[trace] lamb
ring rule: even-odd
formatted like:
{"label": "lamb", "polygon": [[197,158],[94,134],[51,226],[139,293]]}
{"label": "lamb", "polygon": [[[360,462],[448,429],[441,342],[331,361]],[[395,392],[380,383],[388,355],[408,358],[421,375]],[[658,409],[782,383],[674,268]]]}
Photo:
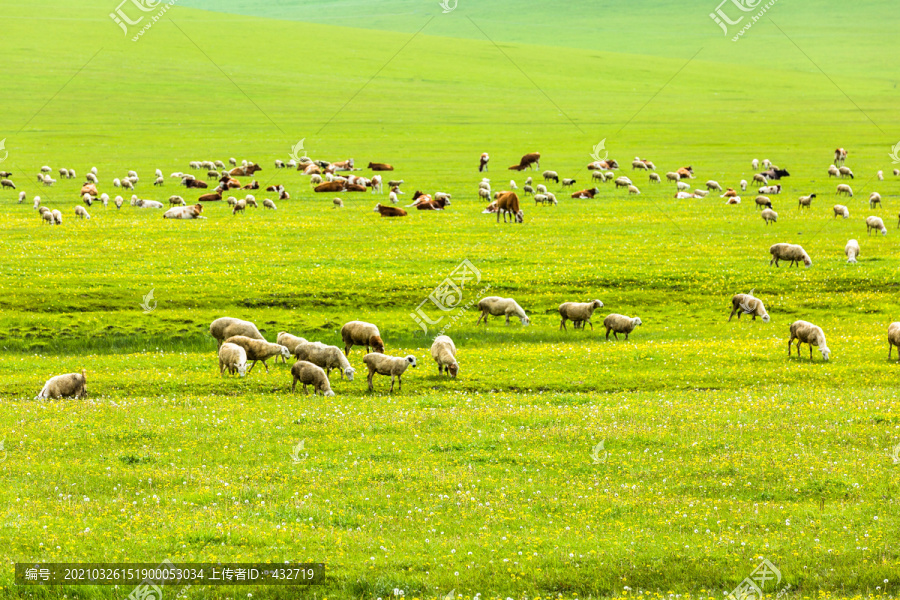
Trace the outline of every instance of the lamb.
{"label": "lamb", "polygon": [[847,263],[857,263],[857,258],[860,253],[860,248],[857,240],[852,239],[847,242],[845,249],[845,254],[847,257]]}
{"label": "lamb", "polygon": [[256,201],[252,196],[248,196],[245,200],[247,206],[251,206],[254,208],[258,208],[258,205]]}
{"label": "lamb", "polygon": [[822,355],[824,360],[828,361],[830,356],[830,350],[827,346],[826,340],[823,332],[821,328],[809,322],[798,320],[791,324],[790,329],[791,337],[788,343],[789,357],[791,354],[791,347],[794,339],[798,340],[797,344],[798,358],[800,355],[800,347],[804,342],[810,346],[810,360],[812,360],[812,347],[817,346]]}
{"label": "lamb", "polygon": [[884,224],[882,219],[876,216],[870,216],[866,218],[867,234],[869,234],[873,231],[877,230],[881,232],[883,236],[887,234],[887,230]]}
{"label": "lamb", "polygon": [[566,302],[561,304],[558,308],[559,313],[561,317],[561,321],[559,329],[566,329],[566,320],[572,320],[575,324],[582,322],[582,329],[584,323],[588,323],[593,331],[593,326],[591,320],[591,316],[596,309],[604,306],[601,300],[596,299],[587,303]]}
{"label": "lamb", "polygon": [[247,368],[247,357],[245,349],[239,345],[231,343],[225,343],[220,346],[218,352],[220,376],[223,376],[226,369],[233,375],[237,372],[242,377],[246,376]]}
{"label": "lamb", "polygon": [[[343,208],[344,204],[340,198],[333,198],[333,208]],[[391,192],[390,195],[392,202],[397,203],[397,199],[393,192]]]}
{"label": "lamb", "polygon": [[216,339],[219,347],[220,347],[225,339],[235,336],[243,336],[253,339],[265,341],[265,339],[259,331],[254,323],[234,318],[227,317],[223,317],[214,320],[209,327],[210,335]]}
{"label": "lamb", "polygon": [[811,266],[812,262],[809,256],[801,246],[792,244],[782,243],[778,243],[770,246],[770,253],[772,257],[770,261],[770,266],[774,263],[777,268],[780,260],[790,260],[790,266],[797,265],[802,261],[806,267]]}
{"label": "lamb", "polygon": [[812,200],[816,197],[816,194],[811,194],[807,196],[801,196],[798,201],[798,208],[806,207],[810,209]]}
{"label": "lamb", "polygon": [[753,290],[748,294],[737,294],[732,297],[732,310],[728,320],[731,321],[733,316],[737,313],[739,320],[742,314],[752,315],[754,321],[758,315],[764,323],[770,322],[770,317],[766,310],[762,301],[753,296]]}
{"label": "lamb", "polygon": [[869,199],[870,208],[875,208],[875,204],[881,205],[881,195],[877,192],[872,192]]}
{"label": "lamb", "polygon": [[889,359],[890,361],[893,346],[898,346],[898,361],[900,361],[900,322],[894,322],[889,325],[888,331],[889,351]]}
{"label": "lamb", "polygon": [[538,194],[544,194],[548,191],[547,190],[546,186],[542,184],[538,184],[535,189]]}
{"label": "lamb", "polygon": [[264,208],[273,209],[271,210],[276,210],[277,208],[273,201],[269,199],[264,199],[263,204]]}
{"label": "lamb", "polygon": [[506,324],[508,325],[510,320],[510,316],[518,316],[522,325],[530,325],[530,321],[525,312],[515,300],[511,298],[503,298],[495,296],[490,296],[479,300],[478,307],[481,312],[476,325],[480,323],[483,319],[486,325],[488,315],[499,316],[506,316]]}
{"label": "lamb", "polygon": [[90,219],[91,217],[83,206],[77,205],[75,208],[75,213],[76,217],[79,217],[83,219]]}
{"label": "lamb", "polygon": [[353,381],[355,370],[350,364],[347,358],[338,347],[324,344],[319,342],[309,342],[297,344],[292,352],[299,360],[310,362],[324,369],[326,373],[326,376],[330,376],[330,371],[337,368],[340,371],[342,380],[345,375],[348,381]]}
{"label": "lamb", "polygon": [[834,205],[833,209],[834,213],[834,218],[841,216],[846,219],[849,218],[849,211],[847,207],[843,205]]}
{"label": "lamb", "polygon": [[722,191],[722,189],[719,183],[714,180],[710,180],[706,182],[707,191],[708,190],[713,190]]}
{"label": "lamb", "polygon": [[93,199],[91,195],[89,194],[84,194],[82,198],[83,202],[88,206],[92,206]]}
{"label": "lamb", "polygon": [[849,185],[843,184],[839,184],[836,188],[836,192],[838,195],[845,194],[852,198],[853,195],[852,189]]}
{"label": "lamb", "polygon": [[393,391],[395,377],[397,378],[398,386],[398,391],[402,391],[402,375],[409,366],[417,367],[416,359],[412,354],[405,357],[393,357],[382,354],[372,353],[364,356],[363,361],[368,368],[368,389],[373,391],[373,380],[374,374],[390,375],[392,379],[391,387],[389,393]]}
{"label": "lamb", "polygon": [[100,195],[100,199],[105,209],[108,206],[109,198],[108,194],[104,193]]}
{"label": "lamb", "polygon": [[772,165],[771,161],[768,159],[764,159],[762,163],[764,169],[769,169]]}
{"label": "lamb", "polygon": [[88,173],[85,178],[87,181],[95,184],[99,183],[97,176],[91,173]]}
{"label": "lamb", "polygon": [[261,361],[266,368],[267,374],[269,372],[266,360],[274,356],[280,356],[287,358],[291,356],[289,350],[285,347],[279,344],[270,343],[264,340],[255,339],[241,335],[236,335],[226,339],[224,343],[230,343],[242,346],[247,353],[247,358],[252,361],[248,374],[252,369],[257,361]]}
{"label": "lamb", "polygon": [[81,373],[71,373],[52,377],[46,383],[35,399],[56,399],[66,397],[73,397],[77,399],[86,397],[87,393],[86,386],[86,372],[83,368]]}
{"label": "lamb", "polygon": [[604,320],[604,325],[606,329],[606,340],[608,340],[611,331],[614,335],[615,339],[618,341],[617,333],[624,333],[626,342],[630,333],[638,326],[642,324],[640,317],[629,317],[619,314],[609,314]]}
{"label": "lamb", "polygon": [[510,180],[510,189],[518,189],[517,182],[516,184],[515,180]]}
{"label": "lamb", "polygon": [[345,355],[349,357],[349,352],[353,345],[365,346],[368,354],[370,347],[374,353],[384,353],[384,344],[377,327],[373,324],[361,321],[351,321],[342,326],[341,331],[341,336],[345,346]]}
{"label": "lamb", "polygon": [[765,208],[761,213],[761,217],[765,222],[767,226],[771,223],[777,222],[778,214],[773,210],[769,208]]}
{"label": "lamb", "polygon": [[451,338],[445,335],[436,337],[431,347],[431,354],[439,368],[439,374],[442,374],[445,368],[450,378],[456,378],[459,371],[459,366],[456,357],[456,348]]}
{"label": "lamb", "polygon": [[309,362],[300,360],[295,363],[291,368],[291,372],[293,380],[291,389],[292,393],[295,391],[296,385],[299,381],[303,386],[304,394],[308,394],[307,385],[312,385],[314,389],[314,395],[321,392],[323,396],[327,397],[334,396],[334,392],[330,389],[330,383],[323,369]]}

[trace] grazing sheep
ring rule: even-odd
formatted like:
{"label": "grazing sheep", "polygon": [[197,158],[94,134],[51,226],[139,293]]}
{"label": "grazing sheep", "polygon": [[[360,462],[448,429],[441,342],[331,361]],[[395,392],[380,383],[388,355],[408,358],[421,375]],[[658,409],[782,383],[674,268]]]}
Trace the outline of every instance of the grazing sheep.
{"label": "grazing sheep", "polygon": [[239,212],[243,213],[246,209],[247,203],[246,199],[239,199],[235,204],[232,210],[233,217]]}
{"label": "grazing sheep", "polygon": [[509,324],[511,315],[519,317],[521,325],[530,325],[530,321],[525,312],[515,300],[511,298],[503,298],[495,296],[490,296],[479,300],[478,307],[481,312],[476,325],[480,323],[483,319],[486,325],[488,315],[499,316],[505,316],[507,325]]}
{"label": "grazing sheep", "polygon": [[753,296],[753,290],[748,294],[737,294],[732,297],[732,310],[728,320],[731,321],[733,316],[737,313],[739,321],[742,314],[752,315],[754,321],[758,315],[764,323],[770,322],[770,317],[766,310],[762,301]]}
{"label": "grazing sheep", "polygon": [[765,175],[764,175],[760,173],[755,173],[752,179],[753,182],[758,182],[763,184],[764,185],[768,183],[768,180]]}
{"label": "grazing sheep", "polygon": [[898,361],[900,361],[900,322],[894,322],[889,325],[888,331],[889,351],[889,359],[890,361],[893,346],[898,346]]}
{"label": "grazing sheep", "polygon": [[806,267],[811,266],[812,262],[809,256],[801,246],[793,244],[782,243],[778,243],[770,246],[770,253],[772,257],[770,261],[770,267],[773,263],[778,268],[780,260],[790,260],[789,267],[803,262]]}
{"label": "grazing sheep", "polygon": [[847,263],[856,263],[858,257],[860,253],[860,247],[856,239],[852,239],[847,242],[845,249],[845,254],[847,257]]}
{"label": "grazing sheep", "polygon": [[896,176],[900,176],[900,169],[893,169],[893,175]]}
{"label": "grazing sheep", "polygon": [[614,182],[616,188],[622,187],[626,188],[630,185],[633,185],[633,182],[628,177],[624,176],[619,176],[621,177],[616,178]]}
{"label": "grazing sheep", "polygon": [[740,182],[740,186],[742,191],[746,191],[748,184],[748,182],[744,179],[743,178]]}
{"label": "grazing sheep", "polygon": [[849,217],[849,211],[847,207],[843,205],[834,205],[833,209],[834,213],[834,218],[841,216],[845,219]]}
{"label": "grazing sheep", "polygon": [[310,177],[310,184],[314,186],[318,185],[322,183],[323,183],[323,178],[318,174],[312,174]]}
{"label": "grazing sheep", "polygon": [[292,384],[291,391],[294,392],[298,382],[302,383],[304,394],[308,394],[307,385],[312,385],[314,389],[314,395],[321,392],[323,396],[327,397],[334,396],[334,392],[330,389],[330,383],[325,372],[322,368],[306,361],[301,360],[294,363],[291,369],[292,379]]}
{"label": "grazing sheep", "polygon": [[518,189],[518,187],[515,181],[516,180],[510,180],[510,189]]}
{"label": "grazing sheep", "polygon": [[870,196],[869,200],[870,208],[875,208],[875,204],[881,205],[881,195],[877,192],[873,192]]}
{"label": "grazing sheep", "polygon": [[852,188],[848,185],[844,184],[839,184],[836,188],[837,195],[845,194],[852,198],[853,195]]}
{"label": "grazing sheep", "polygon": [[256,339],[241,335],[235,335],[226,339],[224,343],[229,343],[236,344],[244,348],[247,354],[247,358],[252,361],[251,365],[247,372],[249,373],[255,365],[257,361],[261,361],[265,367],[268,374],[268,366],[266,362],[269,358],[280,356],[287,358],[291,356],[289,350],[285,347],[279,344],[270,343],[264,340]]}
{"label": "grazing sheep", "polygon": [[431,347],[431,354],[439,368],[439,374],[442,374],[445,368],[450,378],[456,378],[459,371],[459,366],[456,357],[456,348],[451,338],[445,335],[436,337]]}
{"label": "grazing sheep", "polygon": [[49,209],[45,209],[45,207],[41,207],[42,209],[40,213],[39,213],[41,217],[43,222],[45,222],[50,225],[52,225],[56,222],[52,213]]}
{"label": "grazing sheep", "polygon": [[549,200],[547,195],[543,194],[537,194],[534,196],[535,204],[543,204]]}
{"label": "grazing sheep", "polygon": [[273,201],[269,199],[264,199],[263,204],[264,208],[275,210],[277,209],[277,208]]}
{"label": "grazing sheep", "polygon": [[72,373],[51,377],[45,384],[35,399],[56,399],[66,397],[73,397],[76,399],[86,397],[87,393],[86,386],[86,372],[83,368],[81,373]]}
{"label": "grazing sheep", "polygon": [[76,178],[76,174],[75,170],[69,168],[67,176],[68,179],[72,179]]}
{"label": "grazing sheep", "polygon": [[772,163],[768,160],[770,159],[764,159],[762,163],[764,169],[769,169],[772,165]]}
{"label": "grazing sheep", "polygon": [[772,207],[771,201],[768,197],[760,195],[755,198],[755,203],[757,208],[767,207],[771,209]]}
{"label": "grazing sheep", "polygon": [[105,209],[108,206],[109,198],[108,194],[104,193],[100,195],[100,199]]}
{"label": "grazing sheep", "polygon": [[596,299],[592,301],[585,303],[567,302],[563,303],[558,307],[558,311],[561,317],[561,321],[559,329],[566,329],[566,321],[571,320],[576,324],[580,322],[582,327],[584,323],[588,323],[593,331],[593,326],[591,320],[591,316],[596,309],[604,306],[601,300]]}
{"label": "grazing sheep", "polygon": [[292,355],[296,355],[296,349],[299,345],[309,343],[305,338],[295,336],[283,331],[277,334],[276,343],[286,347]]}
{"label": "grazing sheep", "polygon": [[640,317],[629,317],[619,314],[609,314],[604,320],[604,325],[606,329],[606,340],[608,340],[611,331],[614,335],[615,339],[618,341],[617,333],[624,333],[626,342],[630,333],[638,326],[642,324]]}
{"label": "grazing sheep", "polygon": [[247,206],[251,206],[254,208],[258,208],[258,204],[257,204],[256,200],[249,196],[245,199],[245,201]]}
{"label": "grazing sheep", "polygon": [[848,176],[852,179],[854,178],[854,175],[852,171],[849,167],[844,166],[840,166],[838,170],[841,178]]}
{"label": "grazing sheep", "polygon": [[52,213],[54,224],[59,225],[63,224],[62,223],[62,215],[60,211],[55,209],[50,212]]}
{"label": "grazing sheep", "polygon": [[812,199],[816,198],[816,194],[811,194],[807,196],[801,196],[798,201],[798,208],[806,207],[809,208],[811,207]]}
{"label": "grazing sheep", "polygon": [[765,208],[761,213],[761,217],[765,222],[767,226],[771,223],[777,222],[778,214],[773,210],[769,208]]}
{"label": "grazing sheep", "polygon": [[560,184],[560,179],[558,173],[555,171],[548,170],[543,172],[544,181],[553,181]]}
{"label": "grazing sheep", "polygon": [[[343,208],[344,204],[340,198],[333,198],[333,208]],[[397,204],[398,200],[392,191],[390,195],[392,203],[393,202]]]}
{"label": "grazing sheep", "polygon": [[824,360],[829,360],[830,355],[830,351],[827,346],[824,334],[821,328],[806,321],[798,320],[791,324],[790,329],[791,337],[788,343],[789,357],[791,354],[791,347],[794,339],[798,339],[797,346],[798,358],[800,355],[800,347],[804,342],[810,346],[810,360],[812,360],[812,347],[817,346],[822,355]]}
{"label": "grazing sheep", "polygon": [[751,162],[752,169],[755,171],[758,171],[759,167],[759,163],[758,159],[753,159]]}
{"label": "grazing sheep", "polygon": [[247,368],[247,357],[245,349],[239,345],[231,343],[225,343],[220,346],[218,352],[220,376],[223,376],[226,369],[233,375],[237,373],[242,377],[246,376]]}
{"label": "grazing sheep", "polygon": [[[479,188],[478,194],[480,199],[486,200],[490,200],[491,196],[491,192],[489,188]],[[525,186],[525,192],[526,196],[529,191],[533,194],[533,189],[529,186]],[[393,202],[397,199],[393,192],[389,196]]]}
{"label": "grazing sheep", "polygon": [[840,174],[838,167],[834,165],[830,165],[827,170],[829,177],[838,177]]}
{"label": "grazing sheep", "polygon": [[884,179],[883,171],[882,170],[878,170],[876,174],[876,176],[879,181],[883,181]]}
{"label": "grazing sheep", "polygon": [[0,180],[0,186],[5,189],[6,188],[16,189],[14,182],[9,179],[4,179]]}
{"label": "grazing sheep", "polygon": [[660,183],[661,181],[659,174],[655,173],[650,173],[649,176],[649,181],[651,182],[655,182]]}
{"label": "grazing sheep", "polygon": [[91,217],[83,206],[77,205],[75,208],[75,213],[76,217],[79,217],[83,219],[90,219]]}
{"label": "grazing sheep", "polygon": [[90,173],[88,173],[85,178],[87,181],[98,185],[99,181],[95,174]]}
{"label": "grazing sheep", "polygon": [[687,182],[677,181],[676,186],[677,190],[681,191],[685,191],[690,190],[692,186],[688,183]]}
{"label": "grazing sheep", "polygon": [[538,184],[535,189],[537,193],[542,194],[546,194],[547,190],[546,186],[542,184]]}
{"label": "grazing sheep", "polygon": [[341,374],[342,380],[345,375],[348,381],[353,381],[355,370],[350,364],[346,356],[342,353],[338,347],[324,344],[319,342],[298,343],[294,348],[293,353],[298,359],[310,362],[326,370],[326,375],[329,376],[332,369],[338,369]]}
{"label": "grazing sheep", "polygon": [[694,196],[700,198],[704,198],[708,196],[709,192],[710,191],[706,190],[695,189],[693,193]]}
{"label": "grazing sheep", "polygon": [[562,187],[569,187],[573,186],[576,182],[576,179],[568,178],[562,180]]}
{"label": "grazing sheep", "polygon": [[165,181],[164,177],[160,176],[155,179],[155,180],[153,185],[162,187],[165,183]]}
{"label": "grazing sheep", "polygon": [[175,206],[185,206],[185,202],[183,198],[177,195],[173,195],[168,200],[170,205]]}
{"label": "grazing sheep", "polygon": [[706,182],[706,186],[707,190],[713,190],[722,191],[722,189],[719,183],[713,180],[710,180]]}
{"label": "grazing sheep", "polygon": [[47,186],[51,186],[58,181],[48,176],[45,176],[43,179],[43,184]]}
{"label": "grazing sheep", "polygon": [[259,331],[254,323],[234,318],[227,317],[223,317],[214,320],[211,324],[209,329],[210,335],[216,339],[219,347],[220,347],[225,339],[235,336],[242,336],[254,339],[265,341],[265,339]]}
{"label": "grazing sheep", "polygon": [[24,202],[27,197],[27,195],[25,191],[21,191],[19,195],[19,199],[18,203],[20,204]]}
{"label": "grazing sheep", "polygon": [[681,178],[680,174],[676,172],[670,172],[666,173],[666,179],[669,181],[679,181]]}
{"label": "grazing sheep", "polygon": [[876,216],[870,216],[866,218],[867,234],[871,234],[871,232],[876,230],[880,231],[883,235],[887,235],[887,230],[884,224],[882,219]]}
{"label": "grazing sheep", "polygon": [[640,194],[640,189],[633,185],[629,185],[628,188],[629,194]]}
{"label": "grazing sheep", "polygon": [[352,321],[343,325],[341,329],[341,336],[345,346],[345,355],[349,356],[350,349],[355,345],[365,346],[368,354],[371,348],[374,353],[384,353],[384,344],[377,327],[373,324],[361,321]]}
{"label": "grazing sheep", "polygon": [[382,354],[372,353],[364,356],[363,361],[368,368],[368,389],[373,391],[373,378],[374,374],[391,375],[391,387],[389,392],[393,391],[395,376],[398,383],[398,391],[402,391],[402,375],[409,366],[417,367],[416,357],[410,355],[403,357],[393,357]]}

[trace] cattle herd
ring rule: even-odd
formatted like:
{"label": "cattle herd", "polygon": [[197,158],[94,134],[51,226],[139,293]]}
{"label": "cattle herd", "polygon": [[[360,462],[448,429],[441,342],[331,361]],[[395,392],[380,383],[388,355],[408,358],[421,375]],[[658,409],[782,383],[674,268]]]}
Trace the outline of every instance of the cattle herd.
{"label": "cattle herd", "polygon": [[[362,345],[373,351],[363,356],[371,391],[375,374],[388,375],[402,387],[401,378],[407,367],[416,365],[415,356],[395,357],[384,355],[384,344],[375,325],[358,321],[347,323],[341,330],[345,350],[281,332],[275,344],[266,341],[252,322],[222,317],[211,324],[210,334],[217,339],[220,374],[247,374],[259,360],[268,372],[267,358],[298,358],[291,370],[294,390],[298,382],[326,395],[333,395],[327,374],[333,369],[352,382],[354,370],[348,359],[352,345]],[[383,182],[380,172],[394,171],[391,164],[368,162],[372,177],[357,176],[353,159],[334,162],[304,158],[275,161],[275,169],[295,168],[308,177],[315,193],[380,192],[387,183],[390,205],[376,204],[374,211],[385,217],[404,217],[408,213],[398,206],[403,179]],[[226,201],[235,215],[258,205],[253,194],[240,199],[225,195],[234,190],[263,190],[257,179],[242,183],[237,177],[249,178],[263,169],[256,163],[231,159],[229,170],[222,161],[192,161],[191,170],[207,170],[207,178],[218,182],[213,191],[201,194],[194,205],[187,205],[179,194],[169,197],[171,208],[163,213],[163,218],[202,219],[203,203]],[[771,161],[752,159],[752,183],[759,186],[754,202],[767,226],[778,221],[771,197],[782,193],[780,181],[791,174]],[[715,190],[730,205],[741,204],[740,193],[733,187],[724,188],[715,180],[707,180],[702,189],[689,183],[696,177],[692,166],[684,166],[665,174],[665,180],[676,184],[675,199],[705,198]],[[510,180],[508,189],[492,192],[489,178],[479,182],[478,197],[490,202],[483,212],[517,223],[525,222],[516,180]],[[559,204],[555,194],[546,187],[552,182],[565,188],[575,188],[576,178],[561,178],[556,171],[543,171],[541,184],[529,175],[521,188],[524,196],[533,195],[536,204]],[[82,397],[86,394],[86,371],[51,377],[37,398]],[[821,328],[803,320],[790,325],[789,356],[796,339],[798,357],[802,343],[818,349],[826,361],[831,355]],[[629,176],[615,174],[620,167],[616,160],[605,158],[592,161],[587,167],[593,181],[610,182],[634,195],[642,193]],[[517,317],[524,326],[531,323],[522,307],[512,298],[488,297],[479,300],[480,322],[491,316]],[[583,303],[567,302],[559,306],[561,330],[570,319],[576,328],[593,327],[591,316],[595,309],[604,306],[600,300]],[[100,181],[96,167],[88,172],[79,194],[84,205],[75,206],[76,217],[91,219],[86,209],[98,201],[107,207],[110,197],[97,189]],[[459,371],[455,345],[448,336],[437,337],[430,351],[440,370],[455,378]],[[751,293],[734,295],[730,318],[744,314],[770,322],[763,301]],[[770,247],[770,265],[778,266],[780,261],[811,266],[812,260],[800,245],[780,243]],[[417,190],[407,208],[438,211],[450,206],[451,195],[442,191],[430,194]],[[626,339],[642,323],[640,318],[610,313],[604,320],[607,338],[623,333]],[[854,180],[855,174],[846,166],[847,150],[837,148],[827,176]],[[645,171],[650,185],[663,183],[651,160],[635,157],[631,171]],[[519,172],[540,169],[540,152],[531,152],[507,169]],[[62,213],[41,205],[41,197],[34,197],[34,205],[44,223],[61,225]],[[189,173],[171,173],[187,189],[208,189],[208,184]],[[140,179],[134,170],[124,177],[111,180],[115,188],[134,190]],[[888,326],[889,356],[896,345],[900,360],[900,322]],[[873,215],[866,218],[867,232],[888,233],[881,218]],[[163,202],[141,199],[134,193],[129,204],[139,208],[164,208]],[[849,240],[844,250],[849,263],[855,263],[860,252],[858,241]],[[49,187],[55,183],[50,166],[43,166],[37,176],[39,184]],[[593,199],[600,191],[595,186],[570,193],[571,199]],[[291,199],[283,184],[265,186],[281,200]],[[10,172],[0,172],[1,187],[17,189]],[[798,198],[798,208],[810,208],[817,194],[811,193]],[[836,186],[836,195],[854,196],[851,186],[844,182]],[[849,218],[849,208],[839,204],[833,206],[834,217]],[[489,171],[490,156],[483,152],[477,169],[482,173]],[[882,206],[879,192],[870,193],[869,207]],[[59,178],[75,179],[75,170],[59,168]],[[164,187],[165,179],[157,168],[153,186]],[[265,198],[263,207],[276,210],[275,201]],[[750,184],[742,179],[737,187],[744,193]],[[113,200],[118,209],[125,203],[122,195]],[[341,198],[333,199],[334,208],[344,207]],[[26,200],[26,192],[19,192],[19,204]],[[877,181],[883,181],[883,171],[876,172]]]}

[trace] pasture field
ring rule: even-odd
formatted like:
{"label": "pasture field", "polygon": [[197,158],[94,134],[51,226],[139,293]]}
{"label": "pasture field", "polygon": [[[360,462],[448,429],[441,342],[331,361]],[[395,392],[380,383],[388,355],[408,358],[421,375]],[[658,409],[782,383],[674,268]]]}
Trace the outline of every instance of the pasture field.
{"label": "pasture field", "polygon": [[[0,598],[126,598],[132,588],[15,586],[12,565],[18,562],[324,562],[328,573],[322,587],[165,587],[164,598],[301,598],[535,598],[724,598],[766,558],[782,573],[763,590],[796,598],[895,598],[900,580],[900,419],[897,356],[888,361],[887,326],[900,318],[900,181],[889,153],[899,137],[892,6],[875,0],[840,9],[782,0],[735,44],[707,17],[715,5],[654,0],[645,6],[495,2],[443,12],[437,3],[336,4],[183,1],[133,43],[107,16],[114,4],[89,2],[5,5],[0,49],[6,59],[0,132],[17,189],[0,191],[0,559]],[[290,364],[257,365],[246,378],[220,377],[209,322],[223,315],[253,320],[271,342],[280,330],[340,346],[340,325],[355,318],[378,324],[390,355],[418,357],[392,395],[383,376],[368,393],[360,347],[350,352],[356,380],[332,379],[334,398],[291,393]],[[284,183],[292,198],[234,217],[225,203],[207,203],[202,221],[167,221],[158,210],[94,205],[86,222],[73,216],[83,175],[96,165],[102,191],[116,196],[110,180],[136,169],[140,198],[198,197],[167,176],[198,159],[258,161],[260,184]],[[388,194],[314,194],[301,173],[272,168],[300,139],[313,159],[391,162],[409,200],[415,189],[452,193],[449,209],[386,220],[372,211]],[[498,224],[475,194],[483,174],[497,191],[532,174],[505,170],[526,152],[541,151],[541,165],[590,188],[591,151],[600,140],[643,192],[635,197],[604,183],[594,200],[575,200],[553,183],[559,206],[538,206],[524,197],[524,224]],[[628,167],[634,155],[652,159],[661,173],[691,164],[696,188],[711,178],[730,188],[752,177],[751,158],[768,158],[791,172],[773,203],[780,219],[767,228],[753,205],[754,187],[733,207],[717,196],[677,201],[673,184],[652,184]],[[409,315],[465,259],[481,274],[463,290],[462,307],[486,293],[516,298],[532,319],[530,327],[496,318],[476,327],[477,311],[455,309],[425,335]],[[832,355],[786,356],[789,325],[800,318],[823,327]],[[49,376],[87,369],[88,399],[33,400]],[[459,350],[460,377],[439,377],[428,347],[446,324]],[[590,330],[558,330],[560,302],[602,300]],[[838,200],[827,172],[835,146],[848,147],[854,197]],[[768,248],[777,241],[802,244],[814,261],[810,269],[769,266]],[[728,319],[732,294],[751,291],[765,302],[772,321]],[[642,317],[630,340],[605,341],[602,319],[610,312]],[[74,168],[80,177],[40,187],[34,177],[42,165]],[[64,214],[62,226],[43,226],[31,204],[35,195]],[[862,247],[859,263],[847,265],[842,248],[853,237]],[[882,216],[888,235],[866,235],[864,218]],[[832,204],[847,204],[851,218],[833,219]],[[491,153],[490,172],[476,171],[480,152]],[[816,192],[811,210],[797,208],[797,197]],[[168,177],[162,189],[150,185],[156,167]],[[881,192],[882,208],[868,208],[870,192]]]}

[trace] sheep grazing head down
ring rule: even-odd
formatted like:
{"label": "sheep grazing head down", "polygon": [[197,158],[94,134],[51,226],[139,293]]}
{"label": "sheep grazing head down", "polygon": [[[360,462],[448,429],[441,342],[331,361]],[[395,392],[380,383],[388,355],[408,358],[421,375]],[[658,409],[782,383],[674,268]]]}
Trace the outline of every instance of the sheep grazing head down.
{"label": "sheep grazing head down", "polygon": [[761,317],[761,320],[765,323],[769,323],[770,321],[770,315],[767,313]]}
{"label": "sheep grazing head down", "polygon": [[355,369],[349,366],[343,370],[343,375],[346,376],[348,381],[353,381],[354,379]]}
{"label": "sheep grazing head down", "polygon": [[822,346],[818,347],[822,355],[824,360],[827,361],[830,359],[830,350],[827,346]]}
{"label": "sheep grazing head down", "polygon": [[281,346],[280,351],[281,356],[285,358],[286,359],[288,359],[292,357],[290,350],[286,347],[285,346]]}
{"label": "sheep grazing head down", "polygon": [[247,369],[247,365],[246,361],[236,366],[240,377],[244,377],[246,375]]}

